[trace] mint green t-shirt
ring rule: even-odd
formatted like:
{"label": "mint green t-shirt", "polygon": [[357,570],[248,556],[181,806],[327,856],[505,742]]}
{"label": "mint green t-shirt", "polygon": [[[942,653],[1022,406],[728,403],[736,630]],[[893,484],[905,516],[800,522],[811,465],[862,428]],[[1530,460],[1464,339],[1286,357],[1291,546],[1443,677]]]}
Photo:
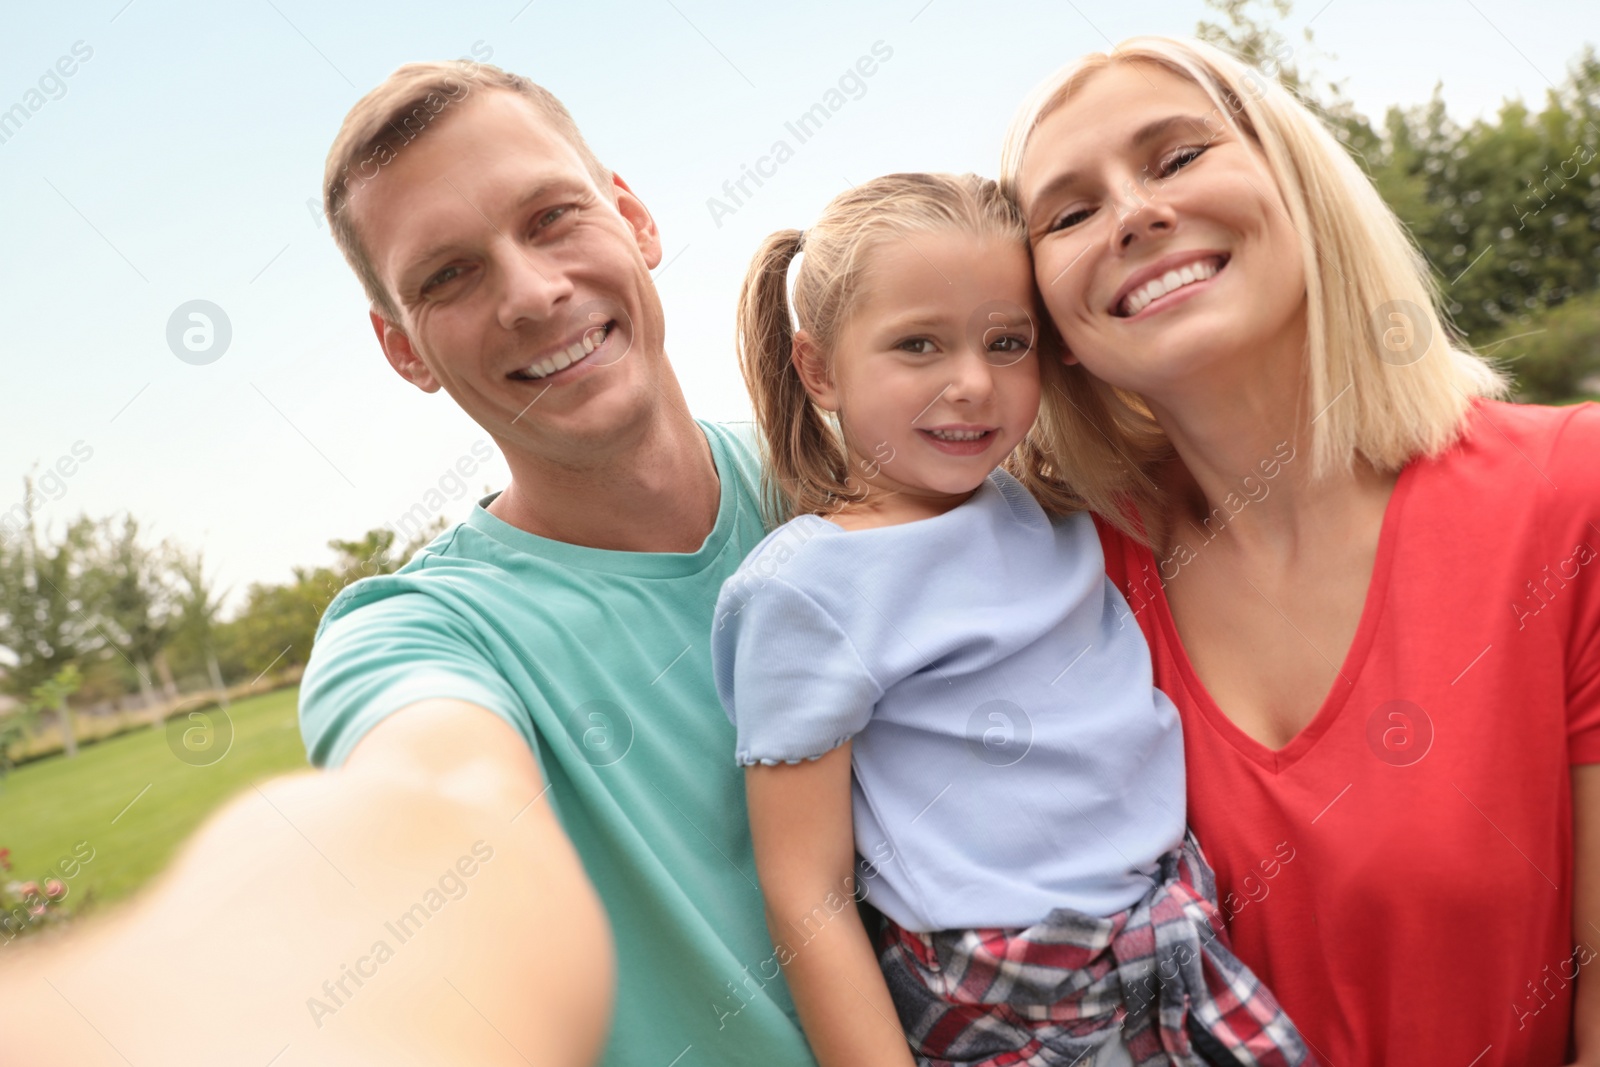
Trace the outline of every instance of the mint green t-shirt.
{"label": "mint green t-shirt", "polygon": [[618,990],[605,1065],[813,1064],[767,931],[750,840],[741,771],[732,759],[736,736],[715,692],[710,655],[711,622],[721,585],[764,534],[758,508],[759,470],[747,431],[703,421],[722,486],[716,524],[694,553],[637,553],[601,550],[546,539],[510,526],[478,505],[467,520],[444,532],[396,573],[358,580],[334,598],[321,622],[301,688],[300,721],[309,757],[318,766],[339,766],[363,735],[386,716],[419,700],[451,697],[480,705],[514,725],[538,758],[552,804],[605,905],[616,941]]}

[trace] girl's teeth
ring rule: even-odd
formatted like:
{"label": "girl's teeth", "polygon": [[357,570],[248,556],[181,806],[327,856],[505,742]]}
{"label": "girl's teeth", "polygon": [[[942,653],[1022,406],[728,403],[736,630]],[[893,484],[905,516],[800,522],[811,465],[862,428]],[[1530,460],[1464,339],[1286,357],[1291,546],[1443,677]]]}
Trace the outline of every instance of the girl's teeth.
{"label": "girl's teeth", "polygon": [[957,441],[975,440],[985,435],[988,431],[959,431],[929,430],[932,435],[941,439]]}

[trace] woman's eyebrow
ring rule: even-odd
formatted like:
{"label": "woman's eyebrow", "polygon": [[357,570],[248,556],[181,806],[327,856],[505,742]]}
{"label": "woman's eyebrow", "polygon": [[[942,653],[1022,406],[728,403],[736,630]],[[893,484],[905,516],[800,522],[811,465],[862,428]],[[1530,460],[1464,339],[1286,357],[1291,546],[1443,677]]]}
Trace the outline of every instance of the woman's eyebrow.
{"label": "woman's eyebrow", "polygon": [[[1175,128],[1190,128],[1206,131],[1208,141],[1214,139],[1222,131],[1210,129],[1209,121],[1211,116],[1180,115],[1158,118],[1142,126],[1129,138],[1128,145],[1135,150],[1142,148],[1166,135]],[[1070,170],[1053,177],[1035,194],[1029,207],[1029,214],[1039,204],[1061,195],[1082,181],[1083,175],[1078,170]]]}
{"label": "woman's eyebrow", "polygon": [[1149,122],[1136,131],[1129,143],[1134,148],[1140,148],[1164,136],[1172,129],[1178,127],[1190,127],[1205,130],[1210,138],[1214,138],[1221,130],[1213,131],[1207,122],[1212,116],[1172,115]]}

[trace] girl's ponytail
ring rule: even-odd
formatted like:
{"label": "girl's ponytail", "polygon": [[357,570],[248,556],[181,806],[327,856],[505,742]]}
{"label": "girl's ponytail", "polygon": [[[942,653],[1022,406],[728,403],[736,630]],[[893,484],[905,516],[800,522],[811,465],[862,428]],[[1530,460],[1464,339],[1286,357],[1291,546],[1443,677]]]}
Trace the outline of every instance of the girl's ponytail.
{"label": "girl's ponytail", "polygon": [[787,295],[787,271],[802,247],[802,230],[785,229],[768,236],[755,256],[740,291],[738,306],[738,346],[740,362],[765,451],[762,480],[762,515],[770,528],[796,515],[828,511],[834,502],[831,490],[843,487],[847,461],[837,433],[826,414],[812,402],[791,360],[795,330]]}

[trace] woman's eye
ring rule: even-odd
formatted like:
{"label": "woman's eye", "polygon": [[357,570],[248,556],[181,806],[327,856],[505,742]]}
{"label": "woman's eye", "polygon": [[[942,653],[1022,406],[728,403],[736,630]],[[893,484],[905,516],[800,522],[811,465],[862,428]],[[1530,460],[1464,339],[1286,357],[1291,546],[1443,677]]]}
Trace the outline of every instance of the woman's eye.
{"label": "woman's eye", "polygon": [[1085,220],[1093,213],[1091,209],[1084,208],[1071,211],[1057,219],[1050,227],[1050,233],[1072,227]]}
{"label": "woman's eye", "polygon": [[927,338],[911,338],[898,343],[897,348],[915,354],[931,354],[936,349],[932,340]]}
{"label": "woman's eye", "polygon": [[1207,146],[1183,146],[1162,159],[1158,167],[1158,176],[1165,178],[1193,162],[1206,151]]}

